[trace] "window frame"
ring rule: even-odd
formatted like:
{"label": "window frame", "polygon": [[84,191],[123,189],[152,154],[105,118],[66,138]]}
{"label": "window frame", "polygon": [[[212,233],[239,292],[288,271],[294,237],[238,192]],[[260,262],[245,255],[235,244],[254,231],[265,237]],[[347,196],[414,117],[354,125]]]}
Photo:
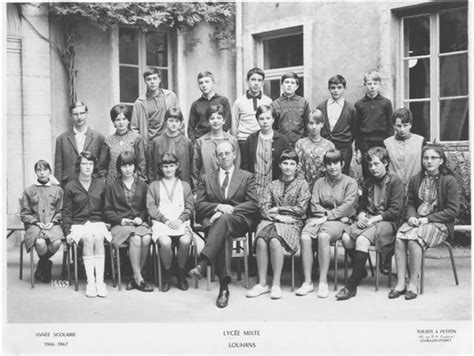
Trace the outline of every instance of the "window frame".
{"label": "window frame", "polygon": [[168,85],[166,89],[170,90],[174,90],[173,85],[172,53],[171,40],[171,35],[170,31],[163,29],[152,32],[165,33],[167,38],[167,67],[159,66],[148,66],[146,63],[146,35],[151,31],[144,31],[140,29],[125,26],[121,26],[118,29],[118,53],[120,53],[120,28],[130,28],[137,31],[138,47],[138,64],[126,64],[120,62],[120,56],[118,55],[119,90],[118,91],[119,99],[121,103],[133,106],[134,102],[121,102],[120,81],[120,68],[123,67],[138,68],[138,88],[139,90],[137,98],[146,94],[146,86],[143,79],[143,73],[147,67],[157,68],[160,70],[166,70],[167,72]]}
{"label": "window frame", "polygon": [[[453,3],[450,7],[448,3],[442,6],[424,7],[421,9],[412,9],[399,13],[399,19],[400,31],[399,36],[400,40],[399,45],[399,57],[397,64],[399,67],[398,76],[400,87],[399,91],[400,95],[399,99],[403,107],[408,107],[410,103],[419,102],[428,102],[430,105],[430,130],[427,142],[440,142],[444,144],[463,143],[469,143],[469,136],[467,140],[445,141],[441,141],[441,128],[440,105],[443,100],[467,99],[469,106],[469,88],[467,95],[463,95],[444,97],[440,97],[440,58],[445,57],[465,54],[469,57],[469,46],[466,50],[444,53],[440,53],[440,12],[456,9],[465,8],[468,12],[468,7],[467,3]],[[405,42],[404,25],[406,19],[412,18],[422,16],[429,16],[430,22],[430,51],[429,55],[409,56],[404,55]],[[428,59],[430,60],[430,94],[429,98],[422,98],[408,99],[405,91],[407,74],[405,71],[405,62],[414,59]]]}

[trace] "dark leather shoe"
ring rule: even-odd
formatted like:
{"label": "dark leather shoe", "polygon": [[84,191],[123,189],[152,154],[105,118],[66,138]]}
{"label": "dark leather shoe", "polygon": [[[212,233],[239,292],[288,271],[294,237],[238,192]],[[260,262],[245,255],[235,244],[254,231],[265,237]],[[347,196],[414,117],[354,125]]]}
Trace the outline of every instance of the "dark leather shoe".
{"label": "dark leather shoe", "polygon": [[389,292],[388,297],[390,299],[394,299],[398,298],[402,295],[406,293],[406,288],[401,291],[400,291],[393,289]]}
{"label": "dark leather shoe", "polygon": [[143,292],[152,292],[154,289],[154,287],[150,284],[146,282],[143,280],[139,283],[136,282],[134,278],[132,278],[132,287]]}
{"label": "dark leather shoe", "polygon": [[196,267],[190,270],[189,274],[193,277],[198,279],[198,280],[202,278],[202,269],[200,265],[197,265]]}
{"label": "dark leather shoe", "polygon": [[351,290],[346,287],[345,287],[339,291],[336,295],[336,299],[339,300],[346,300],[356,296],[357,291],[356,287],[354,290]]}
{"label": "dark leather shoe", "polygon": [[405,294],[405,300],[409,300],[416,299],[417,297],[417,293],[413,292],[414,291],[407,290]]}
{"label": "dark leather shoe", "polygon": [[185,277],[183,278],[178,278],[177,284],[179,289],[183,290],[184,291],[188,290],[189,286],[187,281]]}
{"label": "dark leather shoe", "polygon": [[223,308],[227,307],[229,299],[229,296],[230,294],[228,289],[221,289],[216,300],[216,306],[219,308]]}
{"label": "dark leather shoe", "polygon": [[161,292],[168,292],[170,288],[171,284],[169,281],[163,281],[162,283]]}

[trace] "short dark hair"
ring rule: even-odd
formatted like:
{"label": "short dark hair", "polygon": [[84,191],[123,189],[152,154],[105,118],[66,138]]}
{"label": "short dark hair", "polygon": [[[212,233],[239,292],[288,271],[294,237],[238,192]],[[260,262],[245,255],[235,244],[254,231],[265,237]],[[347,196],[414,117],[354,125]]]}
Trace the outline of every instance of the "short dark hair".
{"label": "short dark hair", "polygon": [[49,170],[50,172],[52,171],[51,166],[49,162],[43,159],[39,159],[34,165],[34,170],[35,172],[39,169],[41,168]]}
{"label": "short dark hair", "polygon": [[77,156],[75,164],[75,170],[76,172],[80,172],[80,165],[82,161],[83,158],[94,163],[94,167],[93,172],[94,174],[97,170],[97,158],[92,152],[88,151],[83,151]]}
{"label": "short dark hair", "polygon": [[122,113],[129,122],[131,121],[132,112],[132,108],[128,105],[122,104],[117,104],[111,108],[110,113],[111,121],[114,122],[118,115]]}
{"label": "short dark hair", "polygon": [[281,164],[283,161],[288,160],[292,160],[296,162],[297,165],[299,162],[299,158],[295,150],[291,149],[285,149],[281,154],[279,158],[279,163]]}
{"label": "short dark hair", "polygon": [[324,165],[326,165],[330,163],[334,163],[341,162],[342,165],[344,161],[341,151],[337,149],[331,149],[326,152],[323,157],[323,161]]}
{"label": "short dark hair", "polygon": [[265,78],[265,73],[261,68],[255,67],[254,67],[247,72],[247,76],[246,77],[248,81],[253,74],[257,74],[263,77],[264,80]]}
{"label": "short dark hair", "polygon": [[179,178],[181,177],[181,172],[178,159],[173,153],[169,152],[166,152],[162,154],[157,166],[157,173],[160,178],[163,178],[164,176],[162,168],[164,164],[175,164],[178,166],[176,172],[175,171],[175,176]]}
{"label": "short dark hair", "polygon": [[324,123],[324,115],[322,111],[318,109],[315,109],[310,112],[310,118],[312,118],[315,123]]}
{"label": "short dark hair", "polygon": [[199,81],[199,79],[206,77],[208,77],[212,79],[212,81],[216,81],[215,80],[213,73],[209,71],[203,71],[199,72],[197,76],[197,80]]}
{"label": "short dark hair", "polygon": [[299,77],[296,73],[292,72],[285,72],[282,76],[280,82],[280,84],[283,84],[284,81],[289,78],[295,79],[297,85],[299,85],[299,81],[300,81]]}
{"label": "short dark hair", "polygon": [[74,101],[70,106],[69,110],[71,114],[74,108],[75,109],[79,107],[84,107],[86,112],[88,112],[88,109],[86,104],[82,101]]}
{"label": "short dark hair", "polygon": [[255,115],[255,116],[258,121],[259,116],[263,113],[270,111],[272,115],[273,119],[274,117],[274,113],[273,108],[269,105],[261,104],[263,105],[258,106]]}
{"label": "short dark hair", "polygon": [[412,124],[413,122],[413,116],[410,110],[406,108],[400,108],[396,110],[395,110],[392,115],[392,122],[395,126],[396,121],[398,118],[400,119],[402,123],[407,123]]}
{"label": "short dark hair", "polygon": [[184,120],[182,112],[179,107],[170,107],[166,112],[164,118],[165,123],[169,118],[173,118],[177,119],[182,122]]}
{"label": "short dark hair", "polygon": [[208,108],[207,113],[207,119],[209,120],[211,116],[211,115],[216,113],[220,115],[224,118],[224,109],[223,105],[217,104],[219,105],[212,105]]}
{"label": "short dark hair", "polygon": [[367,162],[369,162],[374,158],[372,157],[377,157],[381,160],[379,161],[389,164],[390,160],[388,153],[386,149],[382,147],[372,147],[366,152],[365,157]]}
{"label": "short dark hair", "polygon": [[328,88],[333,84],[337,85],[340,84],[342,84],[346,89],[346,79],[341,75],[337,74],[328,79]]}
{"label": "short dark hair", "polygon": [[148,76],[152,75],[157,74],[160,79],[161,79],[161,72],[158,68],[154,67],[148,67],[143,73],[143,77],[145,80]]}
{"label": "short dark hair", "polygon": [[118,177],[121,178],[121,167],[125,165],[132,164],[135,166],[135,171],[137,166],[136,157],[135,153],[132,151],[125,151],[121,153],[120,153],[117,159],[116,164],[116,168]]}

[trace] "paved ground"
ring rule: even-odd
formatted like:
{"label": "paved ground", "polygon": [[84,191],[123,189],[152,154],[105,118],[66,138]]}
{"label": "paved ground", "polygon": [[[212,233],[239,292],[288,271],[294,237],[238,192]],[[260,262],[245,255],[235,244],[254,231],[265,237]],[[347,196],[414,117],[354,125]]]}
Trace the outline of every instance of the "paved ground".
{"label": "paved ground", "polygon": [[[460,282],[460,286],[455,286],[449,259],[443,258],[426,258],[425,294],[412,301],[406,301],[402,298],[390,301],[387,297],[388,290],[385,277],[381,277],[381,287],[378,292],[374,292],[374,278],[367,278],[359,288],[357,297],[341,302],[335,300],[333,290],[328,299],[318,299],[315,294],[297,298],[290,290],[290,272],[283,273],[283,299],[275,301],[270,299],[267,295],[252,299],[245,298],[245,290],[242,282],[232,282],[229,308],[220,310],[214,306],[215,299],[218,289],[217,283],[212,284],[212,291],[206,291],[204,280],[198,289],[191,288],[186,293],[174,287],[167,293],[162,293],[157,290],[152,293],[143,293],[135,290],[119,292],[108,280],[109,290],[109,297],[92,299],[85,297],[85,282],[81,280],[79,292],[74,292],[73,287],[63,288],[37,283],[35,288],[31,289],[29,283],[29,258],[24,259],[24,280],[18,280],[18,247],[9,245],[7,255],[7,322],[12,323],[83,323],[106,322],[115,323],[134,322],[213,322],[225,320],[238,322],[265,321],[403,321],[471,320],[471,259],[465,250],[459,251],[456,260]],[[61,257],[58,253],[54,259],[53,278],[59,278]],[[434,257],[444,257],[445,253],[434,253]],[[332,278],[333,269],[331,265],[329,278]],[[255,276],[251,280],[251,285],[255,284]],[[344,277],[340,270],[340,281]]]}

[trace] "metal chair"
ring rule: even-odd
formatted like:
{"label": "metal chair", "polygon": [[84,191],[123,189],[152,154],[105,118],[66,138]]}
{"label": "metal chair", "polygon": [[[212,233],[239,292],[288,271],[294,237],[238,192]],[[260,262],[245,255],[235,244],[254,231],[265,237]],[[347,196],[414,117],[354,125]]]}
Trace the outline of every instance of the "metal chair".
{"label": "metal chair", "polygon": [[[445,245],[448,249],[450,256],[451,264],[454,276],[455,281],[455,285],[459,285],[459,282],[453,253],[451,244],[447,241],[443,241],[440,245]],[[420,283],[419,290],[420,294],[423,294],[424,290],[424,278],[425,256],[425,251],[426,250],[422,249],[422,260],[420,278]]]}

